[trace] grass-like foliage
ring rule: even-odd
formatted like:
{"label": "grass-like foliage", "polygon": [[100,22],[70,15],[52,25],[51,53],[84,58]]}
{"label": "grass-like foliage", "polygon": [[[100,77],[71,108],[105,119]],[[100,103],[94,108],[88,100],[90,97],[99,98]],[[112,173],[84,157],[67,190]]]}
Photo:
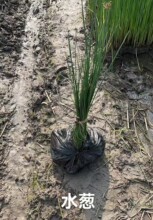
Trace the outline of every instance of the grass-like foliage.
{"label": "grass-like foliage", "polygon": [[[69,75],[71,80],[73,91],[74,101],[76,113],[76,122],[72,134],[73,140],[76,147],[81,150],[85,141],[87,137],[87,122],[89,111],[93,102],[97,89],[97,84],[100,76],[103,70],[105,57],[106,55],[108,43],[108,25],[107,23],[109,15],[109,10],[103,7],[102,11],[104,19],[103,22],[99,22],[97,15],[90,11],[91,18],[90,23],[90,27],[87,26],[87,19],[84,14],[84,10],[82,6],[82,12],[84,32],[84,40],[85,50],[82,59],[77,51],[77,42],[74,47],[69,36],[69,60],[68,64],[69,70]],[[93,12],[97,9],[94,8]]]}
{"label": "grass-like foliage", "polygon": [[126,44],[134,46],[138,46],[151,45],[153,42],[153,0],[111,0],[113,1],[105,0],[89,0],[88,3],[88,7],[89,7],[91,11],[95,11],[95,3],[96,5],[96,11],[99,22],[103,22],[104,17],[103,14],[103,9],[104,5],[105,7],[110,9],[110,14],[108,23],[109,27],[109,33],[112,37],[111,36],[112,42],[113,47],[118,47],[121,43],[127,34],[128,32],[128,35],[126,39]]}

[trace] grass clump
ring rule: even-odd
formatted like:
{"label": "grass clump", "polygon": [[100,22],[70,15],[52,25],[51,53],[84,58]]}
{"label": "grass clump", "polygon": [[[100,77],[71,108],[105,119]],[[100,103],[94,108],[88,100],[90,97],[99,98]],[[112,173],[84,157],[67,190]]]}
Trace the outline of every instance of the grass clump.
{"label": "grass clump", "polygon": [[[90,11],[96,13],[99,22],[103,23],[105,17],[103,13],[103,7],[111,9],[110,10],[110,14],[108,23],[109,29],[109,35],[111,36],[112,42],[111,42],[113,47],[118,47],[123,41],[128,32],[128,35],[126,39],[126,43],[127,45],[131,45],[136,47],[138,46],[151,45],[153,42],[153,0],[145,0],[147,1],[141,0],[111,0],[113,1],[105,0],[88,0],[88,6]],[[89,13],[89,18],[91,21],[92,17],[92,13]]]}
{"label": "grass clump", "polygon": [[105,57],[107,52],[108,40],[108,26],[109,10],[103,7],[102,9],[104,18],[103,22],[99,22],[99,20],[97,16],[94,12],[97,8],[94,8],[93,13],[90,11],[92,18],[90,24],[90,28],[87,27],[87,20],[84,14],[83,6],[82,9],[83,20],[84,36],[84,41],[85,49],[83,58],[82,59],[77,51],[77,43],[75,43],[74,50],[72,48],[72,43],[69,36],[69,63],[68,61],[69,75],[71,80],[73,91],[74,101],[76,113],[76,122],[72,133],[73,141],[75,145],[78,149],[82,149],[83,145],[86,140],[88,134],[87,123],[88,115],[96,93],[97,89],[97,84],[100,76],[103,71]]}

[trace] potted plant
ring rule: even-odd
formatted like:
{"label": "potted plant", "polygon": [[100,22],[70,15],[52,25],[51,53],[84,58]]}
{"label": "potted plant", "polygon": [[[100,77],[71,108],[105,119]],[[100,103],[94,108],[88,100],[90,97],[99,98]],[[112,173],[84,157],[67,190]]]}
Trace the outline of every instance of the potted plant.
{"label": "potted plant", "polygon": [[[99,22],[95,12],[92,14],[90,10],[90,27],[87,26],[87,20],[84,15],[84,11],[82,6],[84,37],[85,52],[84,50],[84,58],[80,60],[77,54],[76,45],[74,51],[72,50],[72,46],[70,37],[68,37],[69,53],[69,57],[68,68],[69,76],[72,86],[73,91],[74,103],[76,115],[76,120],[73,129],[53,131],[51,137],[51,150],[53,161],[59,165],[64,167],[68,173],[75,173],[88,164],[94,161],[99,157],[103,155],[104,150],[105,146],[105,142],[102,136],[98,131],[94,129],[88,128],[88,118],[89,112],[98,89],[97,87],[99,78],[103,72],[104,62],[107,51],[108,45],[109,40],[107,39],[108,27],[107,23],[109,12],[104,6],[103,10],[104,18],[105,18],[103,22]],[[95,5],[95,11],[96,9],[96,3]]]}

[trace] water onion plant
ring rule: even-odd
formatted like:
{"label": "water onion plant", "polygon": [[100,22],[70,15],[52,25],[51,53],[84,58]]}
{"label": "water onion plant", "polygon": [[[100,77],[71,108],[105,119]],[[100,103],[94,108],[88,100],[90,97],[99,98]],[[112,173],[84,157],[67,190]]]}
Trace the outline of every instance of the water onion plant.
{"label": "water onion plant", "polygon": [[88,133],[87,123],[89,111],[92,105],[95,95],[97,91],[97,85],[99,78],[103,71],[105,57],[106,55],[109,42],[108,33],[108,28],[109,10],[103,6],[102,10],[103,18],[103,22],[99,22],[96,12],[96,5],[95,3],[93,10],[94,11],[90,11],[91,18],[90,22],[90,26],[88,26],[87,18],[84,14],[83,6],[82,9],[83,20],[84,36],[84,40],[85,50],[82,58],[80,60],[80,56],[77,52],[77,44],[75,44],[75,49],[72,44],[70,37],[69,38],[69,63],[68,61],[69,74],[73,90],[74,101],[76,113],[76,120],[75,125],[72,132],[72,136],[75,147],[81,150],[87,137]]}
{"label": "water onion plant", "polygon": [[[93,11],[88,11],[85,17],[83,6],[82,7],[83,26],[84,42],[84,51],[80,54],[77,45],[77,41],[71,39],[76,39],[78,38],[73,38],[69,32],[68,39],[69,50],[68,67],[69,77],[71,82],[73,93],[74,103],[76,115],[76,120],[74,125],[72,128],[58,130],[52,132],[51,137],[51,152],[53,161],[63,167],[68,173],[73,174],[77,172],[85,166],[95,161],[103,155],[105,147],[105,142],[101,133],[95,129],[88,127],[88,115],[98,90],[99,79],[103,72],[104,74],[105,59],[107,52],[109,48],[110,40],[108,35],[109,31],[108,25],[109,17],[109,9],[105,4],[102,10],[103,18],[103,22],[99,22],[96,11],[96,3]],[[87,14],[91,13],[90,14],[90,25],[88,22],[88,18]],[[82,1],[82,6],[83,4],[83,0]]]}
{"label": "water onion plant", "polygon": [[[103,13],[103,7],[110,8],[110,14],[108,23],[109,29],[109,35],[111,36],[112,42],[113,47],[118,47],[121,43],[127,34],[128,32],[128,35],[126,39],[126,44],[129,45],[137,47],[140,46],[151,45],[153,42],[153,0],[111,0],[113,1],[105,0],[88,0],[88,6],[91,12],[95,11],[97,15],[98,21],[103,23],[103,21],[105,17]],[[92,13],[89,13],[89,21],[92,17]],[[95,5],[96,3],[96,7],[95,9]]]}

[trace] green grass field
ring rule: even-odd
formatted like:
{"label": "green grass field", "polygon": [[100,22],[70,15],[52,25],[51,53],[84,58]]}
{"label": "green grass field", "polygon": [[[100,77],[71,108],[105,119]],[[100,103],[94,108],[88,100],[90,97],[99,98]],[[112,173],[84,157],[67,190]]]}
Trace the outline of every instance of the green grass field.
{"label": "green grass field", "polygon": [[125,38],[126,36],[126,44],[130,45],[131,46],[140,46],[151,45],[153,42],[153,0],[114,0],[110,1],[106,0],[89,0],[88,3],[89,14],[89,18],[91,18],[92,14],[96,14],[99,23],[104,23],[105,21],[105,11],[108,10],[109,12],[109,33],[113,47],[119,47]]}

